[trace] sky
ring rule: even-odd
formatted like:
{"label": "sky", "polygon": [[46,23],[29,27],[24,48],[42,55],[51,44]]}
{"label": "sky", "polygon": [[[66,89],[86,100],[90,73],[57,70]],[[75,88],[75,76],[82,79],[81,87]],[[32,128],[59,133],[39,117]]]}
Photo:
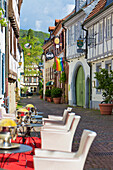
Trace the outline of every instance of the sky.
{"label": "sky", "polygon": [[71,12],[74,8],[74,4],[75,0],[23,0],[23,3],[21,8],[20,19],[20,28],[26,30],[30,29],[30,28],[36,31],[42,31],[48,33],[48,27],[50,26],[54,26],[55,20],[56,19],[61,19],[63,18]]}

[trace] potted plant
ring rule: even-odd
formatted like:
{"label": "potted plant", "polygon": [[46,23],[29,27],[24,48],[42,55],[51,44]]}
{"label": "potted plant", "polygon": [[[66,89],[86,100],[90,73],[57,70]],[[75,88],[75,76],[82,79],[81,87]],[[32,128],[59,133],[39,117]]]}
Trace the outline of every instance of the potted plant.
{"label": "potted plant", "polygon": [[51,97],[53,98],[53,102],[56,104],[60,103],[61,98],[62,94],[62,89],[60,88],[53,88],[51,91]]}
{"label": "potted plant", "polygon": [[50,102],[52,101],[51,94],[51,90],[49,89],[48,88],[45,92],[45,97],[47,97],[47,101]]}
{"label": "potted plant", "polygon": [[107,69],[102,69],[98,72],[95,72],[95,77],[98,81],[99,84],[98,87],[95,88],[102,90],[103,101],[99,105],[101,113],[102,114],[110,114],[112,113],[113,103],[112,105],[113,91],[113,72],[111,69],[110,74]]}
{"label": "potted plant", "polygon": [[44,98],[43,97],[43,89],[40,89],[39,91],[40,99]]}

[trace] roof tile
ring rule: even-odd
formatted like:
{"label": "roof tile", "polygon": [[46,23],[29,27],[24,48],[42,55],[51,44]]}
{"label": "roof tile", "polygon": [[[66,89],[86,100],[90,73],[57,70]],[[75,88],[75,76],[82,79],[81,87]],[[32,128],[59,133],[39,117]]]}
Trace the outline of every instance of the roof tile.
{"label": "roof tile", "polygon": [[85,21],[89,19],[95,15],[97,13],[104,8],[107,0],[100,0],[98,3],[89,15],[86,19]]}

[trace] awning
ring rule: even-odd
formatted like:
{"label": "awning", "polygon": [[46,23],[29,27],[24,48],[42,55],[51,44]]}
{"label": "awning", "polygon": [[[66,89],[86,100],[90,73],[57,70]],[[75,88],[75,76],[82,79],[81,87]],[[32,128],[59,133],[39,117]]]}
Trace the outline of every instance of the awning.
{"label": "awning", "polygon": [[54,84],[54,82],[52,81],[48,81],[46,84],[46,86],[49,86]]}

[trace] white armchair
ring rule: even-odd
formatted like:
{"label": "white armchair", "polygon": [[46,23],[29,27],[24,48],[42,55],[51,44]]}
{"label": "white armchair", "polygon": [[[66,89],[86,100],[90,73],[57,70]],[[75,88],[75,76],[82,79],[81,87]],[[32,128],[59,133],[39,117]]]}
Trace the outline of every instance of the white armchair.
{"label": "white armchair", "polygon": [[37,170],[56,170],[83,170],[87,155],[91,145],[93,141],[97,134],[95,132],[88,130],[84,130],[82,135],[78,151],[76,153],[72,152],[65,152],[51,151],[39,149],[35,149],[35,154],[33,158],[34,158],[34,169]]}
{"label": "white armchair", "polygon": [[71,126],[69,130],[68,131],[64,131],[58,130],[60,131],[48,130],[41,130],[41,148],[44,149],[56,150],[63,151],[67,151],[71,152],[73,139],[76,129],[81,117],[76,115],[75,115],[71,124]]}
{"label": "white armchair", "polygon": [[[51,117],[50,115],[49,118],[43,118],[42,121],[43,119],[43,124],[46,125],[59,124],[63,124],[61,125],[65,124],[67,117],[68,113],[72,112],[70,110],[72,109],[67,108],[69,109],[65,109],[62,117],[58,117],[56,115],[53,120],[53,116],[51,120],[50,116]],[[56,116],[57,118],[55,119]]]}
{"label": "white armchair", "polygon": [[50,130],[48,129],[53,130],[64,130],[62,131],[66,130],[65,131],[69,130],[73,119],[75,115],[75,113],[68,113],[66,119],[65,123],[60,123],[62,122],[58,123],[59,122],[55,123],[57,122],[51,123],[50,124],[48,123],[46,124],[45,122],[44,126],[40,129],[43,130]]}
{"label": "white armchair", "polygon": [[63,119],[67,119],[64,117],[66,117],[65,113],[66,114],[65,110],[67,110],[69,112],[73,111],[72,110],[71,106],[70,108],[69,106],[68,108],[64,110],[63,115],[63,116],[52,115],[48,115],[48,118],[54,120],[59,120],[63,121]]}

